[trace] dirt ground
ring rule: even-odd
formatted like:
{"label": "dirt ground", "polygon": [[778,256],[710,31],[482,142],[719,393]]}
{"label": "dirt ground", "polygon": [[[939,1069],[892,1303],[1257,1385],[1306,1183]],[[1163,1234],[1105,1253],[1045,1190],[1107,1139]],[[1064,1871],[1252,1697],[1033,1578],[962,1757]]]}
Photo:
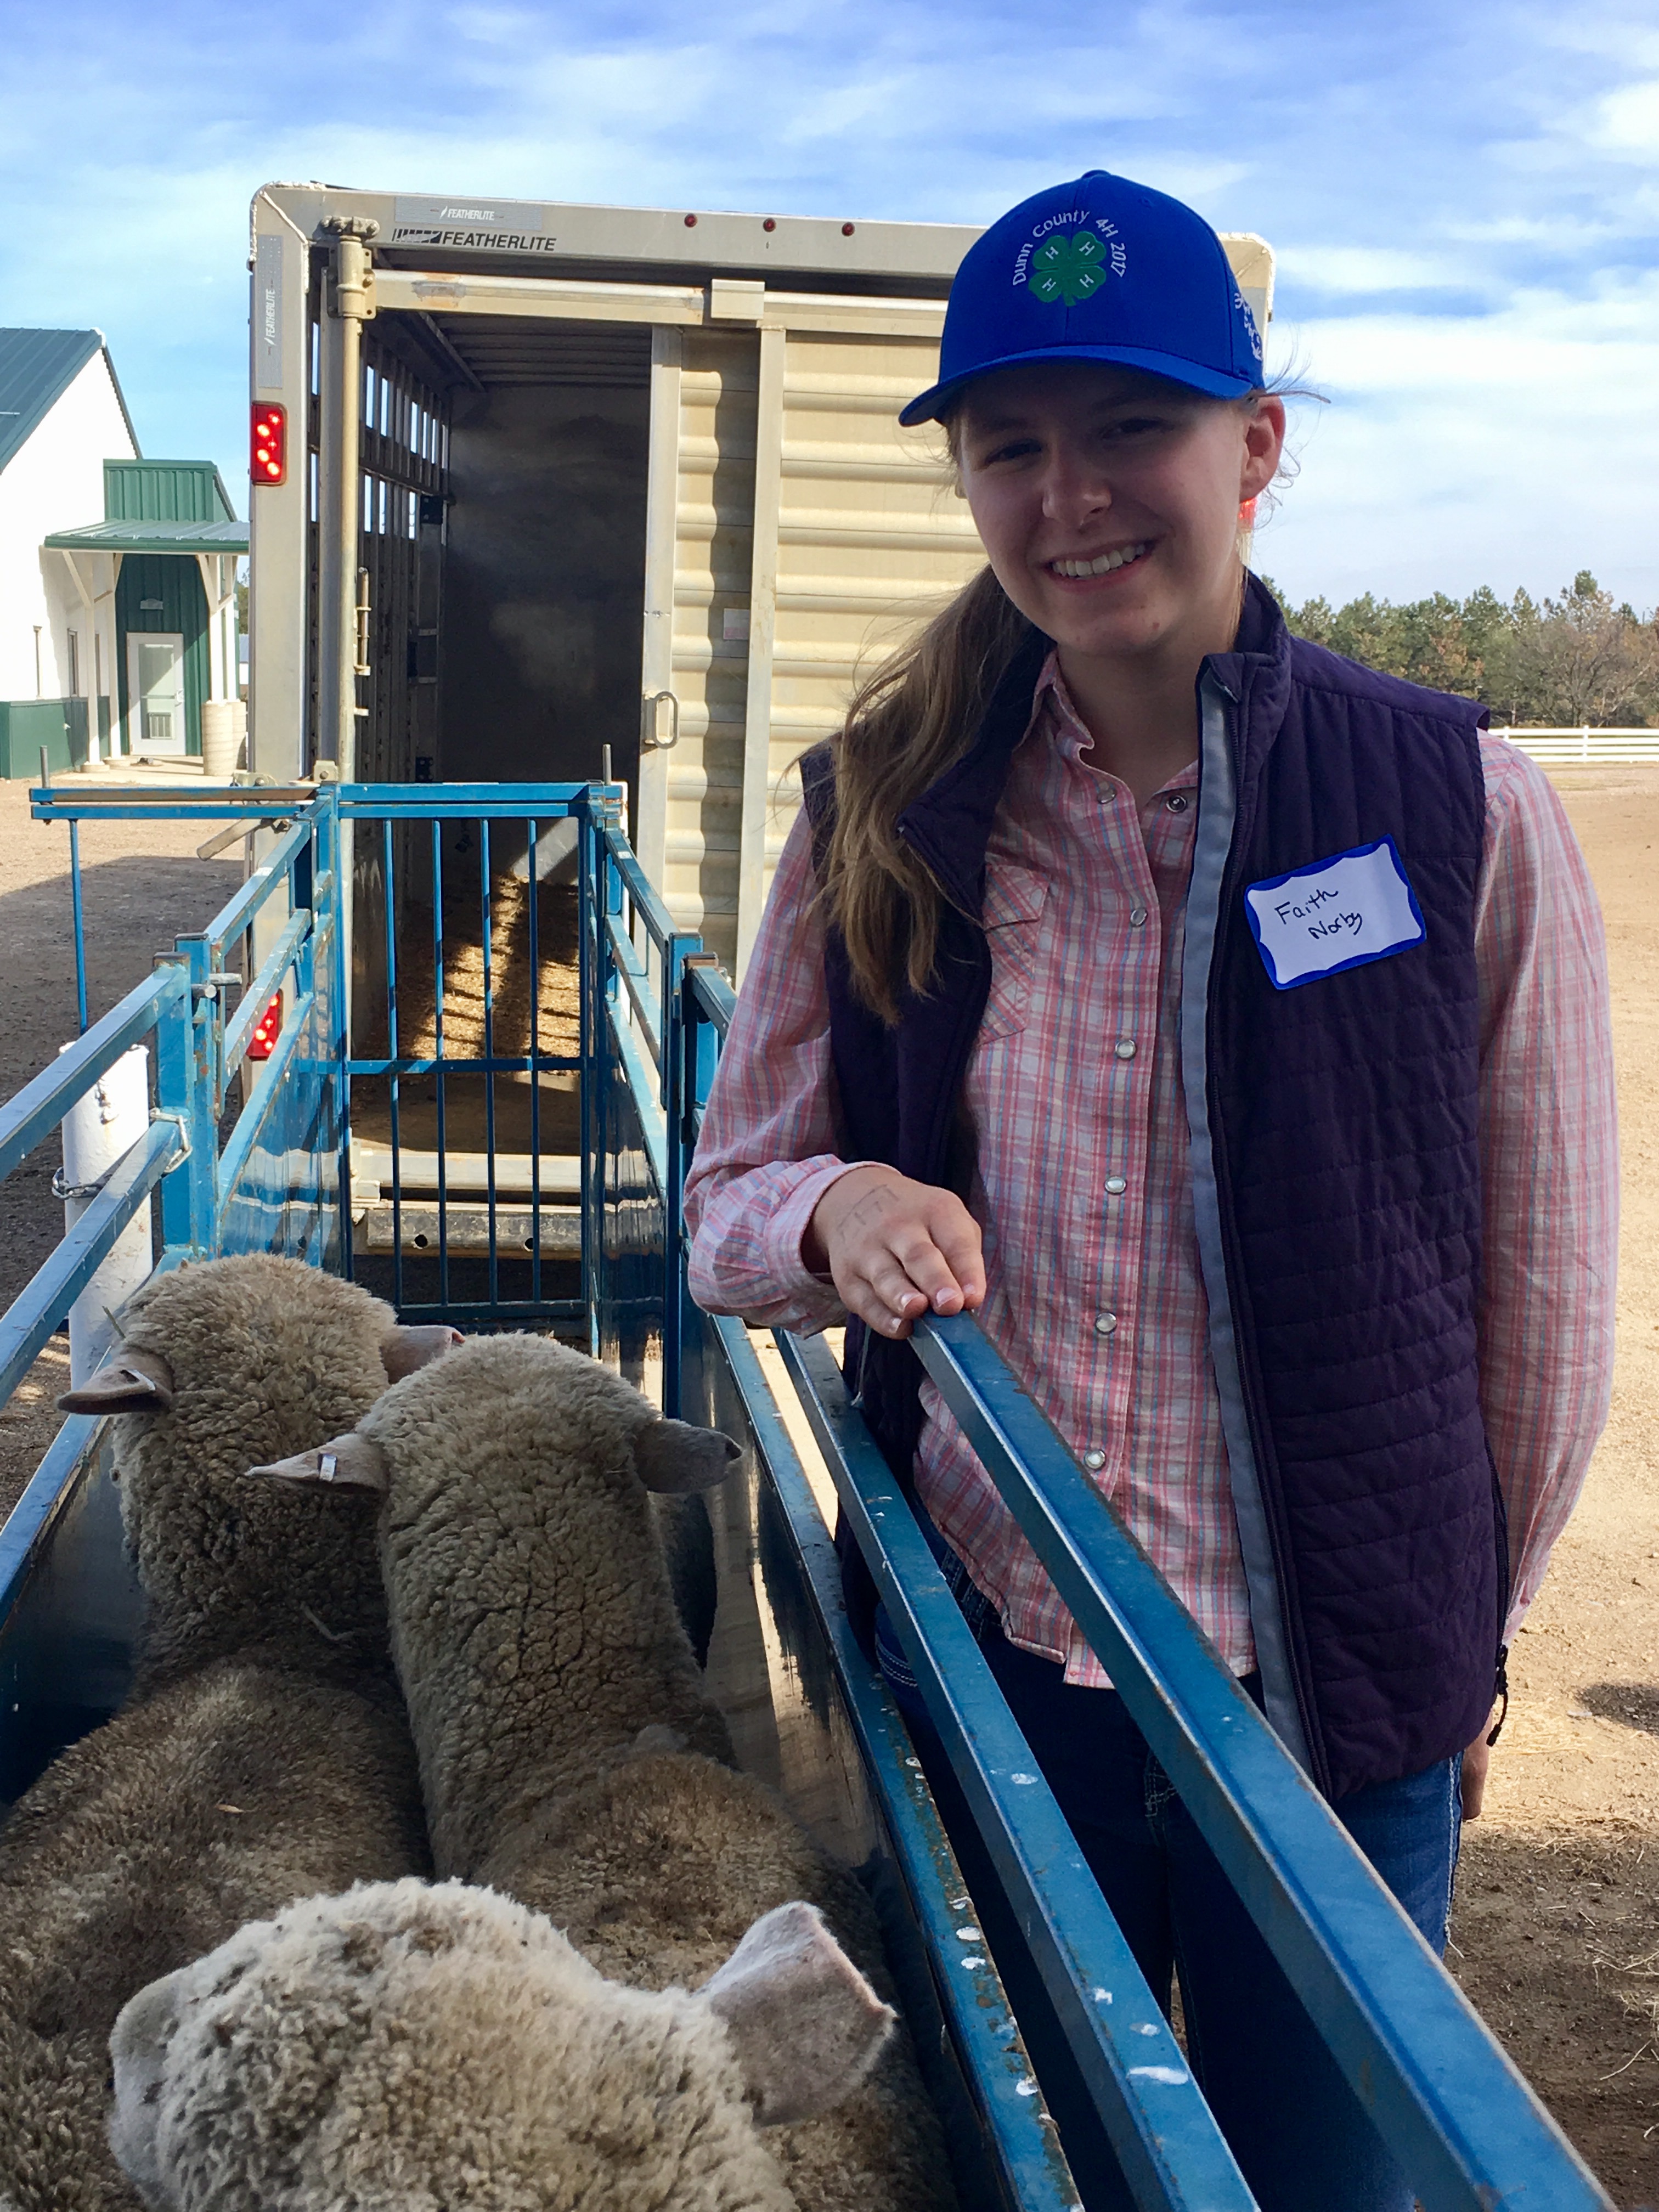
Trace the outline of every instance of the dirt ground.
{"label": "dirt ground", "polygon": [[[1607,912],[1613,978],[1625,1178],[1617,1378],[1612,1417],[1577,1514],[1511,1662],[1512,1709],[1493,1762],[1486,1817],[1468,1830],[1449,1964],[1625,2212],[1659,2204],[1659,772],[1607,769],[1561,771],[1558,778]],[[75,1033],[66,831],[30,823],[24,786],[0,783],[0,1098],[16,1090]],[[187,824],[112,824],[82,830],[94,1018],[148,971],[152,953],[211,916],[239,878],[235,865],[194,859],[200,830]],[[0,1187],[0,1305],[10,1301],[60,1232],[61,1210],[49,1194],[55,1144]],[[56,1343],[0,1419],[0,1509],[9,1504],[48,1442],[67,1358]],[[477,1018],[476,983],[456,975],[450,1050]],[[523,927],[518,912],[501,917],[509,939]],[[409,975],[410,1012],[427,993]],[[551,1030],[569,1009],[546,1004]]]}
{"label": "dirt ground", "polygon": [[1449,1964],[1621,2208],[1659,2205],[1659,771],[1610,768],[1562,770],[1554,777],[1589,862],[1607,918],[1618,1067],[1624,1190],[1613,1409],[1579,1504],[1510,1659],[1510,1717],[1494,1753],[1485,1815],[1467,1830]]}

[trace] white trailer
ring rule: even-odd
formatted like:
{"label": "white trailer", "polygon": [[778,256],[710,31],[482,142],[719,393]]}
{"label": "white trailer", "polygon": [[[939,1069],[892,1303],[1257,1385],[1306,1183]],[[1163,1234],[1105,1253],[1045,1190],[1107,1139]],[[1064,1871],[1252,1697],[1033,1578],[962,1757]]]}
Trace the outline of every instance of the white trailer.
{"label": "white trailer", "polygon": [[[836,727],[854,679],[971,575],[984,557],[969,514],[952,493],[937,430],[901,431],[898,407],[932,380],[948,285],[975,230],[939,225],[422,198],[313,185],[267,185],[253,201],[251,765],[284,781],[325,762],[361,780],[548,780],[597,776],[605,757],[629,791],[635,845],[674,916],[739,974],[797,798],[787,775],[799,751]],[[1271,309],[1272,255],[1257,237],[1229,236],[1226,250],[1261,325]]]}

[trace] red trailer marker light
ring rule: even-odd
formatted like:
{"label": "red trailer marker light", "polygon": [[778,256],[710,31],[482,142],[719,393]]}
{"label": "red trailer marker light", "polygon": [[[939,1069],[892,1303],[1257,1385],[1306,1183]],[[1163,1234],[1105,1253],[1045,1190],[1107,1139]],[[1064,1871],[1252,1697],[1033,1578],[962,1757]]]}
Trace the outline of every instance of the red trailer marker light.
{"label": "red trailer marker light", "polygon": [[286,410],[280,404],[256,404],[252,409],[250,474],[254,483],[281,484],[286,478]]}
{"label": "red trailer marker light", "polygon": [[246,1049],[246,1058],[254,1060],[269,1060],[281,1031],[283,1021],[283,994],[279,991],[272,999],[254,1025]]}

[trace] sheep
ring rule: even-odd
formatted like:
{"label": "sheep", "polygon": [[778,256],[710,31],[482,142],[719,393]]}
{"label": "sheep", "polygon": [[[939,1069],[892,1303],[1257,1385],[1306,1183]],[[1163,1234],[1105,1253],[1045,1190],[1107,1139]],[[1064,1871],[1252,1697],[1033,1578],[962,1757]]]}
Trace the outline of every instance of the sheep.
{"label": "sheep", "polygon": [[[437,1874],[498,1889],[556,1923],[599,1974],[647,1991],[705,1984],[755,1920],[785,1904],[816,1906],[848,1954],[884,1996],[889,1987],[872,1904],[849,1873],[828,1861],[763,1786],[732,1769],[725,1724],[708,1697],[673,1606],[648,1493],[689,1494],[723,1480],[738,1448],[720,1434],[662,1419],[636,1391],[597,1363],[543,1339],[477,1339],[388,1391],[349,1432],[254,1475],[380,1493],[380,1541],[395,1661],[410,1716]],[[953,2203],[942,2141],[907,2038],[898,2033],[867,2083],[832,2114],[775,2131],[768,2142],[800,2212],[921,2212]]]}
{"label": "sheep", "polygon": [[245,1922],[315,1891],[423,1871],[428,1863],[411,1745],[392,1670],[370,1511],[344,1497],[307,1515],[293,1498],[252,1494],[241,1476],[250,1456],[312,1443],[365,1411],[392,1376],[449,1342],[453,1332],[398,1332],[390,1309],[359,1289],[294,1262],[252,1255],[179,1269],[145,1285],[124,1314],[122,1347],[90,1382],[66,1395],[65,1410],[112,1413],[115,1471],[148,1612],[136,1688],[118,1716],[63,1753],[13,1808],[0,1837],[0,2185],[22,2212],[89,2212],[134,2203],[111,2159],[101,2126],[106,2037],[123,2003],[156,1976],[211,1948]]}
{"label": "sheep", "polygon": [[485,1888],[404,1881],[299,1904],[142,1992],[124,2010],[111,2039],[114,2088],[111,2141],[152,2212],[428,2212],[461,2204],[487,2212],[788,2212],[792,2201],[758,2127],[829,2109],[859,2085],[890,2034],[894,2017],[806,1905],[789,1905],[761,1919],[701,1990],[642,1990],[605,1979],[545,1917]]}
{"label": "sheep", "polygon": [[264,1644],[353,1678],[387,1664],[384,1602],[374,1559],[373,1516],[343,1498],[320,1516],[278,1494],[250,1495],[240,1476],[280,1437],[297,1449],[349,1425],[392,1382],[457,1339],[453,1329],[399,1329],[391,1309],[357,1286],[297,1262],[256,1254],[183,1267],[146,1284],[123,1313],[121,1349],[91,1381],[60,1399],[62,1410],[118,1415],[113,1442],[125,1530],[148,1601],[140,1687],[231,1652],[250,1652]]}

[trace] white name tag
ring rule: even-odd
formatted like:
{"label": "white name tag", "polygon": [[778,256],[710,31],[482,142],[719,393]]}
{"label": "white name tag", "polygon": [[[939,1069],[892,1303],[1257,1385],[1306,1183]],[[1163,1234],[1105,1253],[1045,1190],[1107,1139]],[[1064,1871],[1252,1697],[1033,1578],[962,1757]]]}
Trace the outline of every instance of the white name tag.
{"label": "white name tag", "polygon": [[1271,981],[1281,991],[1401,952],[1425,940],[1425,921],[1391,836],[1245,888],[1248,918]]}

